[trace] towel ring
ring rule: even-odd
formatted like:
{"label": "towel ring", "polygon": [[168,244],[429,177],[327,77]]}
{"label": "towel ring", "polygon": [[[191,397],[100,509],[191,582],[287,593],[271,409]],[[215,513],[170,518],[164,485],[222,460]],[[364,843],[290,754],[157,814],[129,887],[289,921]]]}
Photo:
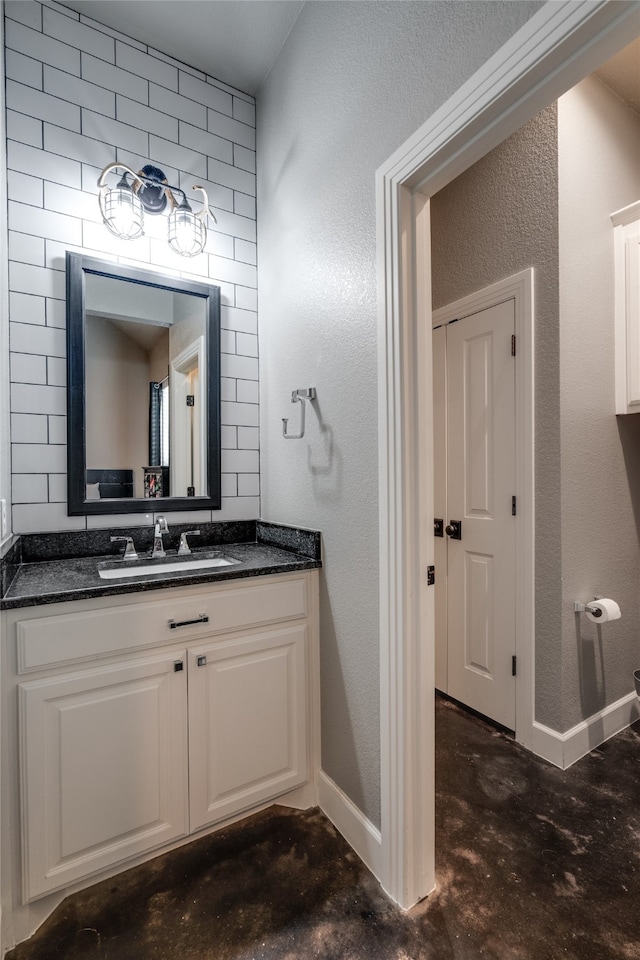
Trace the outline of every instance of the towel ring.
{"label": "towel ring", "polygon": [[286,439],[300,439],[304,437],[305,429],[305,400],[312,401],[316,399],[316,389],[312,387],[311,388],[299,389],[292,391],[291,400],[292,403],[298,403],[301,405],[300,416],[300,425],[298,433],[287,433],[289,418],[282,418],[283,430],[283,437]]}

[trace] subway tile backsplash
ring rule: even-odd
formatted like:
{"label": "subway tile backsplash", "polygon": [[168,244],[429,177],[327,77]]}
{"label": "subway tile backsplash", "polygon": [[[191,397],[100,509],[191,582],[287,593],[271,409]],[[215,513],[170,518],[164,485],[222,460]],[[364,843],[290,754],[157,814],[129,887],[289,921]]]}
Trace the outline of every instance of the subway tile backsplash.
{"label": "subway tile backsplash", "polygon": [[[211,520],[252,520],[260,514],[255,169],[255,103],[252,97],[144,45],[56,4],[10,0],[5,5],[7,163],[9,199],[9,281],[13,503],[13,531],[19,533],[77,530],[114,523],[114,519],[66,516],[65,250],[219,284],[222,298],[223,386],[222,421],[223,498],[221,511],[205,512]],[[218,225],[210,228],[205,253],[189,262],[169,250],[159,218],[146,218],[146,236],[130,244],[112,237],[102,224],[97,205],[97,177],[104,166],[116,159],[138,169],[146,162],[157,164],[185,191],[200,183],[207,191]],[[148,523],[146,514],[129,516],[132,526]]]}
{"label": "subway tile backsplash", "polygon": [[[116,41],[116,65],[126,71],[134,73],[150,82],[154,82],[170,90],[178,92],[178,69],[163,62],[156,57],[131,46],[126,42]],[[148,91],[144,102],[148,102]]]}

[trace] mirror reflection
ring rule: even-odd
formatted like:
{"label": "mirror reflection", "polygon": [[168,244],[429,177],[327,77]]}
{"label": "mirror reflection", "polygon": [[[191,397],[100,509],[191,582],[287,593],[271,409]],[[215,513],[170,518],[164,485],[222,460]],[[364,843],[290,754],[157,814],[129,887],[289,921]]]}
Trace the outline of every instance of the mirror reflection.
{"label": "mirror reflection", "polygon": [[86,499],[121,497],[147,498],[205,496],[207,491],[206,452],[206,329],[205,300],[184,293],[135,285],[124,280],[89,274],[86,279],[85,325],[86,403]]}
{"label": "mirror reflection", "polygon": [[[220,441],[220,289],[216,286],[99,260],[67,252],[67,414],[68,515],[150,512],[155,509],[172,510],[219,509],[221,504]],[[159,499],[164,503],[154,508],[149,501]]]}

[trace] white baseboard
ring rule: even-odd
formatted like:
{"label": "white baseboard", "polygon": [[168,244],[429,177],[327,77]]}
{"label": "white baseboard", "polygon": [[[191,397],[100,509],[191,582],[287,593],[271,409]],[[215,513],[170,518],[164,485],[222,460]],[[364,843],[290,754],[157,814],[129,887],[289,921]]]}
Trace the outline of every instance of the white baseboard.
{"label": "white baseboard", "polygon": [[640,718],[640,705],[635,693],[631,693],[588,718],[562,734],[536,722],[533,723],[533,740],[532,749],[534,753],[562,769],[566,769],[589,752]]}
{"label": "white baseboard", "polygon": [[319,803],[321,809],[373,874],[380,882],[382,875],[382,848],[381,833],[365,816],[325,772],[321,770],[318,777]]}

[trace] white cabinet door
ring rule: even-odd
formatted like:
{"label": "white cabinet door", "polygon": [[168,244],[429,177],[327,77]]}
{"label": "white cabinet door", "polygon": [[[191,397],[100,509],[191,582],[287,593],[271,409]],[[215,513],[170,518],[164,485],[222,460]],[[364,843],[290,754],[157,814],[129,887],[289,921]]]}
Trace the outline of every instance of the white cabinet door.
{"label": "white cabinet door", "polygon": [[306,659],[307,627],[302,624],[202,646],[189,651],[189,732],[190,826],[193,831],[283,793],[307,780],[307,698]]}
{"label": "white cabinet door", "polygon": [[164,654],[141,660],[21,683],[19,687],[22,778],[22,830],[25,855],[24,888],[25,900],[33,899],[188,833],[187,788],[186,670],[183,655]]}
{"label": "white cabinet door", "polygon": [[640,200],[611,215],[614,231],[615,293],[615,345],[616,373],[615,410],[616,414],[640,413]]}
{"label": "white cabinet door", "polygon": [[640,412],[640,224],[636,223],[636,232],[626,238],[624,254],[624,274],[625,290],[624,303],[627,339],[627,402],[629,409],[633,412]]}

